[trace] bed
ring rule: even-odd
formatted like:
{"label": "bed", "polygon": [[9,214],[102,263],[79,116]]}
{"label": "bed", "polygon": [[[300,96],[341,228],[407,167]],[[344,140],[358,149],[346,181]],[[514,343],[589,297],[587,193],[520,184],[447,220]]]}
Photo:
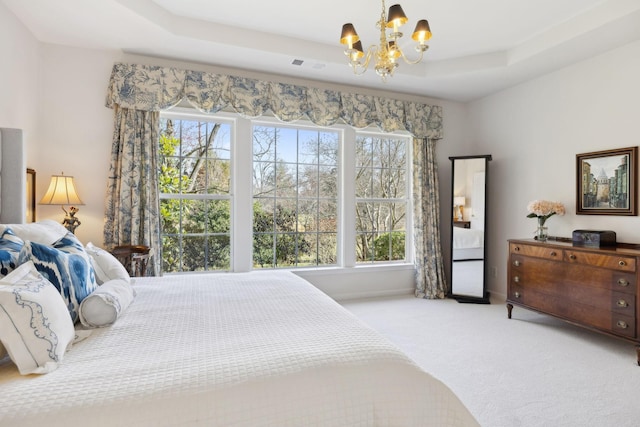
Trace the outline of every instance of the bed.
{"label": "bed", "polygon": [[[0,347],[0,426],[182,426],[350,426],[478,426],[473,417],[450,389],[420,368],[394,346],[308,282],[289,271],[179,275],[130,279],[121,264],[106,252],[88,243],[84,246],[59,223],[49,220],[24,225],[24,190],[24,166],[3,168],[23,153],[21,131],[0,129],[2,161],[3,222],[0,226],[0,249],[7,257],[0,257],[0,339],[15,358],[7,339],[11,332],[19,345],[33,328],[33,318],[54,325],[67,322],[68,343],[77,338],[47,373],[21,374],[15,361]],[[44,270],[53,269],[55,262],[35,256],[37,248],[53,251],[69,265],[86,264],[90,279],[97,282],[79,306],[73,307],[53,276],[43,280]],[[124,305],[122,294],[114,293],[107,300],[109,307],[117,307],[118,318],[104,327],[87,328],[82,308],[112,283],[127,285],[130,297]],[[29,272],[31,280],[47,286],[37,288],[42,306],[25,314],[25,335],[13,334],[16,323],[7,311],[23,312],[14,289],[20,283],[8,280],[24,270]],[[57,319],[49,315],[49,304],[58,307]],[[70,320],[79,308],[80,322]],[[9,140],[14,152],[5,149]],[[14,271],[5,271],[11,261]],[[60,341],[64,330],[57,329]],[[45,295],[41,288],[54,293]]]}
{"label": "bed", "polygon": [[136,299],[113,326],[93,330],[91,335],[68,350],[60,367],[49,374],[22,376],[7,357],[0,364],[0,425],[17,427],[38,425],[145,426],[469,426],[478,424],[450,389],[415,365],[408,357],[312,285],[290,272],[278,271],[205,275],[190,275],[135,279]]}
{"label": "bed", "polygon": [[453,227],[453,252],[452,257],[453,261],[477,260],[484,258],[484,231],[479,229],[455,227]]}

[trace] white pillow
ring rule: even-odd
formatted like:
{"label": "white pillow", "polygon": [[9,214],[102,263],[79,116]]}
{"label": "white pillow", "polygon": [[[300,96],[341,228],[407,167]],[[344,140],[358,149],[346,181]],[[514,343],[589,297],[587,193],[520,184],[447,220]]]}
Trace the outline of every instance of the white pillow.
{"label": "white pillow", "polygon": [[132,302],[136,293],[128,281],[120,279],[116,279],[105,282],[100,286],[80,304],[79,315],[80,321],[85,327],[94,328],[112,325],[118,318],[128,307]]}
{"label": "white pillow", "polygon": [[22,375],[47,373],[55,370],[63,359],[64,353],[75,337],[74,326],[66,306],[59,292],[51,283],[38,273],[32,262],[25,262],[0,281],[0,339]]}
{"label": "white pillow", "polygon": [[90,242],[86,244],[85,249],[90,256],[92,264],[96,274],[97,283],[101,285],[109,280],[120,279],[130,282],[130,276],[126,269],[118,259],[106,250],[95,246]]}
{"label": "white pillow", "polygon": [[15,224],[0,224],[0,235],[7,228],[11,228],[15,235],[26,241],[27,240],[41,244],[47,245],[51,245],[66,235],[68,231],[63,225],[53,220],[44,220],[33,223]]}

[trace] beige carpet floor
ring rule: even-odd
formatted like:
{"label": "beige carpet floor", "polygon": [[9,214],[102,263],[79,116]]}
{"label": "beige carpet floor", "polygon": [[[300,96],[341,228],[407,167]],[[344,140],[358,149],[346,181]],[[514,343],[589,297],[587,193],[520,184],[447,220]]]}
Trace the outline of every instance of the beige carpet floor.
{"label": "beige carpet floor", "polygon": [[340,303],[366,323],[386,336],[428,372],[445,383],[458,395],[483,427],[581,426],[640,426],[640,368],[637,364],[634,344],[580,328],[554,318],[516,307],[509,321],[504,302],[489,305],[461,304],[451,300],[427,300],[406,296],[345,301]]}

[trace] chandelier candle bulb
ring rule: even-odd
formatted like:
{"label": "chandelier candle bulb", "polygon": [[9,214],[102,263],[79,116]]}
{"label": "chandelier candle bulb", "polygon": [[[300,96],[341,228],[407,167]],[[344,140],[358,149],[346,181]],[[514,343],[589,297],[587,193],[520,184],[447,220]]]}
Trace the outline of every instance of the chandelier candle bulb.
{"label": "chandelier candle bulb", "polygon": [[351,59],[352,61],[356,61],[363,57],[364,53],[361,41],[357,41],[353,46],[351,55]]}

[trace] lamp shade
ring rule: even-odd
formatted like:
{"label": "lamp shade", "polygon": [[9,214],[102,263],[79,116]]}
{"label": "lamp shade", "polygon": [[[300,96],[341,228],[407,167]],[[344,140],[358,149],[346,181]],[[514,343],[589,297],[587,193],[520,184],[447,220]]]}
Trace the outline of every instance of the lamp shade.
{"label": "lamp shade", "polygon": [[46,193],[39,202],[39,204],[50,205],[84,205],[78,195],[74,185],[73,176],[52,175],[49,187]]}
{"label": "lamp shade", "polygon": [[348,23],[343,25],[340,39],[340,43],[347,45],[351,48],[353,44],[359,41],[359,37],[352,23]]}
{"label": "lamp shade", "polygon": [[456,196],[458,197],[454,197],[454,206],[464,206],[465,204],[465,197],[461,196]]}
{"label": "lamp shade", "polygon": [[419,20],[412,36],[413,40],[423,43],[431,38],[432,34],[427,20]]}
{"label": "lamp shade", "polygon": [[393,28],[394,26],[398,27],[406,23],[408,20],[402,8],[399,4],[394,4],[389,9],[388,17],[387,28]]}

